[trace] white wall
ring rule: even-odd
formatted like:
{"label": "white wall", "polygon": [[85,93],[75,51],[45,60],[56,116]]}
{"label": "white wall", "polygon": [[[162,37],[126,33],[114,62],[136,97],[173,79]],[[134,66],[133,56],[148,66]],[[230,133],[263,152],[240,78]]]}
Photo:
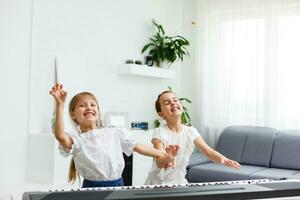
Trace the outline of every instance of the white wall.
{"label": "white wall", "polygon": [[187,108],[191,118],[191,122],[193,126],[198,127],[200,123],[197,117],[198,112],[197,114],[194,109],[197,102],[196,103],[197,94],[195,88],[197,88],[196,83],[197,85],[196,76],[197,71],[196,64],[196,51],[198,43],[197,40],[197,31],[202,25],[198,23],[197,18],[197,0],[189,0],[189,3],[183,3],[183,21],[182,19],[183,35],[190,41],[189,52],[190,54],[189,59],[184,59],[181,66],[180,71],[181,78],[180,87],[180,97],[184,97],[189,99],[193,102],[190,104],[184,101],[184,104]]}
{"label": "white wall", "polygon": [[26,160],[26,138],[28,131],[28,101],[30,53],[30,18],[31,4],[30,0],[0,0],[0,7],[0,86],[1,95],[0,102],[1,107],[0,124],[0,157],[1,161],[0,168],[0,186],[14,184],[24,179],[25,171],[24,164]]}
{"label": "white wall", "polygon": [[50,122],[54,103],[52,98],[48,93],[54,82],[54,57],[57,57],[59,72],[59,81],[63,82],[69,93],[69,98],[78,92],[86,90],[95,93],[99,99],[102,112],[115,111],[129,112],[129,121],[147,121],[151,122],[157,117],[154,108],[154,102],[159,92],[166,89],[169,84],[177,94],[192,98],[192,90],[190,78],[193,72],[193,46],[190,51],[191,57],[187,59],[181,69],[181,63],[176,63],[171,68],[177,72],[176,80],[161,79],[121,75],[117,74],[117,65],[128,59],[143,59],[140,50],[154,32],[151,20],[155,17],[166,29],[167,34],[181,34],[193,42],[194,34],[191,22],[195,15],[195,0],[186,1],[180,0],[65,0],[27,0],[23,1],[13,0],[0,0],[0,58],[1,74],[0,85],[2,93],[1,97],[2,113],[1,117],[0,154],[1,159],[0,172],[0,185],[15,184],[25,180],[26,172],[26,142],[28,133],[50,133]]}
{"label": "white wall", "polygon": [[58,0],[48,1],[39,1],[34,1],[33,12],[33,35],[31,79],[30,114],[30,132],[50,132],[50,120],[53,107],[53,99],[49,96],[48,92],[54,81],[54,57],[57,57],[59,70],[59,78],[69,92],[69,98],[78,92],[87,90],[97,94],[103,114],[107,111],[122,111],[129,112],[129,121],[138,120],[152,121],[156,116],[153,103],[159,92],[171,85],[175,90],[180,91],[180,73],[179,69],[180,62],[171,67],[178,72],[177,79],[171,81],[152,78],[122,76],[117,74],[117,65],[128,59],[136,59],[143,60],[143,56],[140,51],[153,33],[152,18],[156,18],[159,22],[163,24],[168,34],[173,34],[182,28],[183,8],[182,0],[167,0],[163,1],[143,0],[135,0],[125,1],[121,0],[85,1],[80,0],[74,1],[62,1]]}

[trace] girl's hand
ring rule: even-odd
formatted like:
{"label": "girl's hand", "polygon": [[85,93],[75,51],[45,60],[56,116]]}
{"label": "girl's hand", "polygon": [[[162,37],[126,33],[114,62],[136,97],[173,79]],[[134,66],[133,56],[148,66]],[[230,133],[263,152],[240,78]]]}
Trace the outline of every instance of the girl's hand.
{"label": "girl's hand", "polygon": [[169,168],[167,167],[172,167],[174,169],[176,166],[176,161],[174,158],[172,161],[165,166],[165,169]]}
{"label": "girl's hand", "polygon": [[52,87],[51,91],[49,92],[55,99],[58,104],[63,104],[65,101],[67,94],[67,92],[63,90],[63,85],[58,83],[56,83],[56,85]]}
{"label": "girl's hand", "polygon": [[224,165],[238,169],[240,168],[240,164],[237,162],[233,160],[227,159],[226,159],[222,161],[222,165],[223,163]]}
{"label": "girl's hand", "polygon": [[180,146],[176,144],[174,145],[168,145],[165,150],[167,152],[168,156],[171,160],[165,167],[165,169],[169,167],[175,168],[176,162],[174,158],[178,153],[179,147]]}
{"label": "girl's hand", "polygon": [[179,145],[175,144],[171,144],[167,146],[165,150],[168,154],[169,155],[174,158],[178,153],[179,149]]}

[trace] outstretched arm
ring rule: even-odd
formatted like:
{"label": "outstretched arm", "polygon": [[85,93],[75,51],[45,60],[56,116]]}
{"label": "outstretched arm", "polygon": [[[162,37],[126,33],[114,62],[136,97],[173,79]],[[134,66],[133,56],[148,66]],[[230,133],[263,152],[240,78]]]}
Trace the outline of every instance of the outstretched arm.
{"label": "outstretched arm", "polygon": [[67,94],[67,92],[63,90],[63,85],[58,83],[54,86],[53,86],[50,92],[50,93],[54,98],[56,102],[56,109],[55,114],[56,112],[55,121],[55,137],[62,146],[67,149],[71,149],[71,147],[73,143],[73,141],[71,137],[65,134],[64,129],[63,115],[64,105]]}
{"label": "outstretched arm", "polygon": [[202,151],[209,159],[215,162],[223,164],[227,166],[232,167],[237,169],[240,168],[240,164],[237,162],[233,160],[231,160],[227,158],[223,155],[210,147],[207,144],[202,138],[201,136],[197,138],[196,138],[194,142],[198,149]]}
{"label": "outstretched arm", "polygon": [[137,144],[133,150],[136,152],[146,156],[149,156],[155,158],[156,160],[160,160],[160,165],[158,165],[159,168],[163,168],[168,164],[174,159],[174,157],[168,154],[163,150],[157,149],[152,148],[142,144]]}
{"label": "outstretched arm", "polygon": [[[153,147],[156,149],[165,152],[165,150],[167,151],[168,155],[169,155],[174,158],[177,155],[179,147],[178,145],[171,146],[173,145],[168,146],[167,149],[164,149],[164,147],[160,140],[156,138],[154,138],[152,139]],[[165,168],[176,165],[175,164],[175,160],[173,158],[171,161],[167,159],[163,158],[165,157],[159,157],[161,158],[156,158],[155,162],[159,169],[160,168]]]}

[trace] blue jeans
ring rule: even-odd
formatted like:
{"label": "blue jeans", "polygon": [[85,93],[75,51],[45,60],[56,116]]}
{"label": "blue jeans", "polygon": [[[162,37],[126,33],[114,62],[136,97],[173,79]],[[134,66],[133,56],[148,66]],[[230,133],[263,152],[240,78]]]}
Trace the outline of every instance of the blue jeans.
{"label": "blue jeans", "polygon": [[84,179],[83,183],[82,188],[97,187],[109,187],[122,186],[124,185],[122,176],[121,178],[115,179],[117,180],[107,181],[92,181],[85,179]]}

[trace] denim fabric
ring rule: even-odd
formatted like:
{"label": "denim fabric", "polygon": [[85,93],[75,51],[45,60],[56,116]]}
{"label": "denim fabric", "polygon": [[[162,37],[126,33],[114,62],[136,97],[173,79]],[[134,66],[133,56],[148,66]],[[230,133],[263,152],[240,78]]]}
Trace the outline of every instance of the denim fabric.
{"label": "denim fabric", "polygon": [[82,188],[97,187],[109,187],[122,186],[124,185],[122,176],[121,178],[115,180],[109,181],[92,181],[85,179],[84,179],[83,183]]}

